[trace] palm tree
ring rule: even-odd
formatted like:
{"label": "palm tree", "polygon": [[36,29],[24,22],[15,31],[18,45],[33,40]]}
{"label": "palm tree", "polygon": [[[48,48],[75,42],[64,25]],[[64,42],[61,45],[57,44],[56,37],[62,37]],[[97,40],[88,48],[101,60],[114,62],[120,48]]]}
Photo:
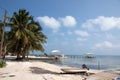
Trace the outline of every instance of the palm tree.
{"label": "palm tree", "polygon": [[1,57],[5,56],[6,48],[5,50],[7,39],[6,40],[7,37],[7,31],[4,30],[3,27],[5,28],[6,27],[8,23],[0,21],[0,57]]}
{"label": "palm tree", "polygon": [[17,59],[21,58],[20,57],[21,54],[23,59],[24,59],[26,54],[31,50],[38,50],[43,52],[44,50],[43,46],[41,45],[46,42],[46,38],[47,38],[42,32],[42,28],[38,23],[34,21],[32,16],[29,15],[29,12],[25,11],[27,10],[21,9],[17,12],[14,12],[14,13],[11,19],[10,18],[10,23],[12,23],[11,27],[11,31],[9,32],[10,36],[9,37],[11,41],[11,42],[8,46],[8,50],[13,53],[16,54],[17,54]]}
{"label": "palm tree", "polygon": [[1,43],[2,31],[2,26],[3,24],[1,20],[0,23],[0,58],[2,56],[2,52]]}
{"label": "palm tree", "polygon": [[1,43],[2,32],[2,28],[3,24],[1,20],[0,21],[0,41]]}
{"label": "palm tree", "polygon": [[4,14],[3,18],[4,16],[3,20],[2,25],[3,23],[1,31],[1,39],[0,50],[0,54],[3,54],[4,56],[4,50],[3,52],[4,48],[4,39],[5,35],[4,37],[5,33],[4,30],[5,32],[6,20],[6,16],[7,12],[6,9]]}

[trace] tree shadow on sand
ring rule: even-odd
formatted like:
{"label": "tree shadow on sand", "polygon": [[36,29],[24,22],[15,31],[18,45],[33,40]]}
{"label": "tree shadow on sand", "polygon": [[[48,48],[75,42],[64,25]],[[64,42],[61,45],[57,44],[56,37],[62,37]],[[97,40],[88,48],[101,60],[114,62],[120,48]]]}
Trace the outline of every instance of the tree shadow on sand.
{"label": "tree shadow on sand", "polygon": [[48,70],[42,69],[44,68],[34,67],[30,67],[30,71],[35,74],[59,74],[59,73]]}
{"label": "tree shadow on sand", "polygon": [[[41,68],[37,67],[30,67],[30,71],[35,74],[49,74],[62,75],[68,75],[66,74],[71,75],[69,74],[74,75],[87,75],[84,73],[80,73],[82,72],[78,73],[80,72],[76,73],[64,73],[62,72],[58,73],[60,72],[55,72]],[[92,73],[89,73],[89,75],[92,75]]]}

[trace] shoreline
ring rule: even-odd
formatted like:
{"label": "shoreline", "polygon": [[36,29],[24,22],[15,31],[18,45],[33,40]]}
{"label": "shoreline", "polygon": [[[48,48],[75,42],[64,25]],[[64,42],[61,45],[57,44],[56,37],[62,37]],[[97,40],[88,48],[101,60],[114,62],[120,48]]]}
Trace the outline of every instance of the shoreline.
{"label": "shoreline", "polygon": [[[113,69],[111,70],[115,69],[119,69],[119,67],[120,66],[116,65],[118,67],[110,67],[102,64],[102,61],[100,64],[100,60],[98,64],[97,62],[98,62],[98,59],[95,58],[94,60],[92,59],[95,63],[91,63],[88,61],[88,63],[84,62],[83,61],[82,64],[79,64],[80,63],[82,62],[79,62],[78,65],[73,63],[74,64],[69,64],[69,60],[68,62],[67,60],[68,63],[67,64],[65,63],[64,65],[64,59],[65,61],[68,59],[66,57],[62,59],[58,60],[60,59],[56,60],[55,57],[43,56],[29,56],[27,60],[26,58],[26,61],[41,61],[46,62],[52,64],[58,65],[59,66],[63,66],[74,67],[79,68],[83,66],[81,65],[84,64],[86,64],[90,69],[99,70],[109,70]],[[14,58],[15,60],[16,56],[6,56],[6,60],[8,61],[11,60],[9,61],[14,60],[15,62]],[[86,61],[88,60],[90,59],[85,59]],[[96,59],[97,61],[95,61]],[[110,65],[109,63],[108,65]]]}
{"label": "shoreline", "polygon": [[[95,70],[91,69],[87,72],[91,74],[87,76],[86,75],[78,74],[60,74],[63,73],[61,69],[62,68],[71,68],[73,67],[65,66],[61,66],[53,64],[51,64],[47,62],[32,60],[34,61],[6,61],[7,65],[6,67],[2,68],[0,68],[0,80],[84,80],[82,79],[86,78],[86,80],[98,80],[96,79],[103,80],[111,80],[118,76],[120,76],[120,69],[108,70]],[[109,78],[108,76],[109,74]]]}

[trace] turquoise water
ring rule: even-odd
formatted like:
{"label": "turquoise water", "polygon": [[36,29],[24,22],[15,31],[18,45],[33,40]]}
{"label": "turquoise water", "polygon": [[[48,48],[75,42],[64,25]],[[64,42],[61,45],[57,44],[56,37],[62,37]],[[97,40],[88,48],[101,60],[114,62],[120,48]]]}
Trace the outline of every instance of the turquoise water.
{"label": "turquoise water", "polygon": [[96,69],[100,70],[113,69],[120,68],[120,56],[113,56],[109,55],[105,56],[106,55],[102,56],[97,56],[94,58],[83,58],[82,56],[78,55],[68,55],[66,56],[67,58],[60,60],[59,60],[53,63],[55,64],[63,66],[78,67],[79,68],[83,65],[81,64],[85,64],[91,69]]}

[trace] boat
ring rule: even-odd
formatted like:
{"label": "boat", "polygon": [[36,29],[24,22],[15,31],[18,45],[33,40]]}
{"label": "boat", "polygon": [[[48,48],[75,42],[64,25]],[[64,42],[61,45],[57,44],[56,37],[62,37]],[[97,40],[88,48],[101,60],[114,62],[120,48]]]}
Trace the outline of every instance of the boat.
{"label": "boat", "polygon": [[83,69],[73,68],[62,68],[61,70],[65,73],[87,73],[88,70],[87,69]]}

